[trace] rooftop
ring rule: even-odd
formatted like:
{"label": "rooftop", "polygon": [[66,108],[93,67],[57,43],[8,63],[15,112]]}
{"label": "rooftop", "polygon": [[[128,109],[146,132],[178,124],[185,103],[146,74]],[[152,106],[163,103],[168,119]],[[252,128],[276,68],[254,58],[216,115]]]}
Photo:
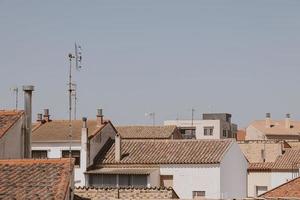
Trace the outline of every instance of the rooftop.
{"label": "rooftop", "polygon": [[24,111],[10,110],[0,110],[0,138],[13,126],[24,113]]}
{"label": "rooftop", "polygon": [[176,126],[175,125],[171,125],[169,126],[120,126],[116,127],[117,130],[123,139],[168,139],[172,137],[172,134],[176,133],[176,131],[178,131]]}
{"label": "rooftop", "polygon": [[48,159],[42,160],[24,159],[22,160],[0,160],[0,199],[57,199],[55,200],[65,199],[65,196],[68,192],[70,177],[69,173],[70,165],[70,159]]}
{"label": "rooftop", "polygon": [[98,167],[102,165],[117,164],[142,164],[140,165],[149,164],[216,164],[221,162],[221,160],[234,141],[232,140],[186,140],[181,139],[177,140],[121,140],[121,161],[116,163],[115,158],[115,146],[113,141],[107,144],[106,148],[102,151],[100,151],[96,158],[94,167]]}

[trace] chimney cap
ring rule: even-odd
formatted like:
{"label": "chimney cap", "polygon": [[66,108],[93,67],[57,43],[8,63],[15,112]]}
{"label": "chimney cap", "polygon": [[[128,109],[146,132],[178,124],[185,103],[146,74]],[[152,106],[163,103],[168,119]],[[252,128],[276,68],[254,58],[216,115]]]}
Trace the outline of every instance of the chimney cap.
{"label": "chimney cap", "polygon": [[82,117],[82,121],[86,122],[87,121],[87,117]]}
{"label": "chimney cap", "polygon": [[97,109],[97,116],[103,116],[103,109],[101,108],[102,109]]}
{"label": "chimney cap", "polygon": [[49,116],[49,109],[44,109],[44,114],[45,116]]}
{"label": "chimney cap", "polygon": [[271,117],[271,113],[266,113],[266,118],[270,118]]}
{"label": "chimney cap", "polygon": [[290,116],[290,113],[287,113],[286,116],[286,118],[290,118],[291,114]]}
{"label": "chimney cap", "polygon": [[23,85],[23,91],[34,91],[34,86],[32,85]]}

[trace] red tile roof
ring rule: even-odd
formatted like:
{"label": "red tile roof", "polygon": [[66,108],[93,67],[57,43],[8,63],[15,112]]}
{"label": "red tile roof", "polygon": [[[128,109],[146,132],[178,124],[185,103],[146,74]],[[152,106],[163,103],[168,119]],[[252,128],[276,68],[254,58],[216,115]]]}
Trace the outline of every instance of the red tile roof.
{"label": "red tile roof", "polygon": [[[0,199],[50,199],[63,200],[68,192],[70,185],[70,172],[69,174],[70,164],[69,159],[48,159],[42,160],[24,159],[22,160],[0,160]],[[73,162],[71,168],[73,170]]]}
{"label": "red tile roof", "polygon": [[300,177],[298,177],[279,186],[259,196],[267,199],[272,198],[270,199],[275,199],[279,198],[286,199],[296,198],[299,199],[300,197]]}
{"label": "red tile roof", "polygon": [[24,113],[24,111],[8,110],[0,110],[0,138],[13,126]]}
{"label": "red tile roof", "polygon": [[233,143],[235,141],[229,139],[219,140],[186,140],[181,139],[177,140],[121,140],[121,149],[122,158],[119,163],[115,161],[115,146],[113,142],[109,145],[108,145],[107,149],[99,153],[99,154],[96,158],[96,165],[99,166],[107,164],[176,164],[209,164],[220,163],[224,155]]}
{"label": "red tile roof", "polygon": [[244,130],[238,130],[236,134],[236,137],[237,141],[244,141],[246,136],[246,131]]}
{"label": "red tile roof", "polygon": [[180,139],[181,135],[179,131],[175,125],[171,125],[169,126],[120,126],[116,127],[118,132],[123,139],[171,139],[173,134],[174,136],[174,140],[175,138]]}

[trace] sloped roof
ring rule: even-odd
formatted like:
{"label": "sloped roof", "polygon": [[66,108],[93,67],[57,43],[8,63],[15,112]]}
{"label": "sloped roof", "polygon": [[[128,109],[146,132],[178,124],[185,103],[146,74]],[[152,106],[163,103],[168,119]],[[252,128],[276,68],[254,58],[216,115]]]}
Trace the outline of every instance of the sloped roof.
{"label": "sloped roof", "polygon": [[[53,121],[42,123],[44,124],[36,124],[32,131],[32,142],[42,142],[69,141],[69,131],[70,133],[69,125],[69,121],[67,120],[53,120]],[[80,141],[81,139],[81,132],[83,123],[82,120],[72,120],[72,137],[74,141]],[[110,123],[109,121],[105,121],[103,125],[97,126],[97,121],[95,120],[87,120],[87,126],[89,131],[88,132],[89,136],[93,136],[97,132],[101,131],[106,124]]]}
{"label": "sloped roof", "polygon": [[24,111],[8,110],[0,110],[0,138],[13,126],[24,113]]}
{"label": "sloped roof", "polygon": [[22,160],[0,160],[0,199],[50,199],[63,200],[68,191],[70,180],[69,170],[70,168],[70,159],[50,159],[46,160],[42,159],[37,160],[29,159],[24,159]]}
{"label": "sloped roof", "polygon": [[300,150],[288,149],[287,149],[285,153],[277,158],[275,162],[271,162],[267,163],[268,162],[262,163],[250,163],[249,167],[248,168],[249,171],[271,170],[288,170],[299,169],[300,165]]}
{"label": "sloped roof", "polygon": [[121,161],[116,163],[115,158],[115,146],[113,141],[108,148],[104,151],[100,152],[95,161],[95,166],[99,166],[107,164],[216,164],[221,162],[221,160],[234,141],[229,139],[219,140],[184,140],[181,139],[177,140],[121,140]]}
{"label": "sloped roof", "polygon": [[291,126],[290,128],[286,128],[285,125],[285,120],[270,120],[271,127],[267,127],[266,125],[266,121],[264,120],[257,120],[253,122],[250,125],[267,135],[295,135],[293,136],[299,135],[300,131],[300,121],[295,121],[291,120],[290,122]]}
{"label": "sloped roof", "polygon": [[120,135],[123,139],[166,139],[170,138],[177,128],[175,125],[172,125],[168,126],[120,126],[116,127],[117,130]]}
{"label": "sloped roof", "polygon": [[298,177],[283,184],[268,191],[261,195],[259,196],[261,197],[269,199],[270,198],[275,199],[279,198],[286,199],[295,198],[299,199],[300,197],[300,177]]}

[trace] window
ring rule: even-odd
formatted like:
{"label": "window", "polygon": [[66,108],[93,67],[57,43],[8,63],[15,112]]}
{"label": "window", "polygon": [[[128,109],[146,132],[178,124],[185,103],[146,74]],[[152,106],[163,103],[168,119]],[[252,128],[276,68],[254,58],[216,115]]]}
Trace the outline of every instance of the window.
{"label": "window", "polygon": [[[80,167],[80,150],[72,150],[71,152],[72,158],[75,158],[75,165],[76,167]],[[63,150],[62,153],[62,158],[69,158],[69,150]]]}
{"label": "window", "polygon": [[39,159],[46,159],[47,157],[47,152],[48,154],[47,150],[32,150],[32,158]]}
{"label": "window", "polygon": [[223,130],[223,137],[227,137],[227,130]]}
{"label": "window", "polygon": [[204,127],[204,135],[206,136],[213,135],[213,131],[214,127],[212,126],[210,127]]}
{"label": "window", "polygon": [[131,184],[132,186],[141,187],[147,186],[147,176],[145,175],[132,175],[132,182]]}
{"label": "window", "polygon": [[204,197],[205,197],[205,191],[193,191],[193,198]]}
{"label": "window", "polygon": [[256,186],[256,196],[258,196],[262,194],[267,191],[268,191],[268,187],[266,186]]}
{"label": "window", "polygon": [[118,187],[116,186],[123,187],[129,186],[140,187],[146,187],[147,185],[147,175],[125,175],[109,174],[94,174],[89,176],[89,182],[90,186],[107,187]]}
{"label": "window", "polygon": [[196,133],[195,127],[180,127],[179,129],[183,138],[186,139],[195,139],[195,131]]}
{"label": "window", "polygon": [[119,175],[119,186],[122,187],[126,186],[130,186],[131,180],[131,176],[129,175]]}

